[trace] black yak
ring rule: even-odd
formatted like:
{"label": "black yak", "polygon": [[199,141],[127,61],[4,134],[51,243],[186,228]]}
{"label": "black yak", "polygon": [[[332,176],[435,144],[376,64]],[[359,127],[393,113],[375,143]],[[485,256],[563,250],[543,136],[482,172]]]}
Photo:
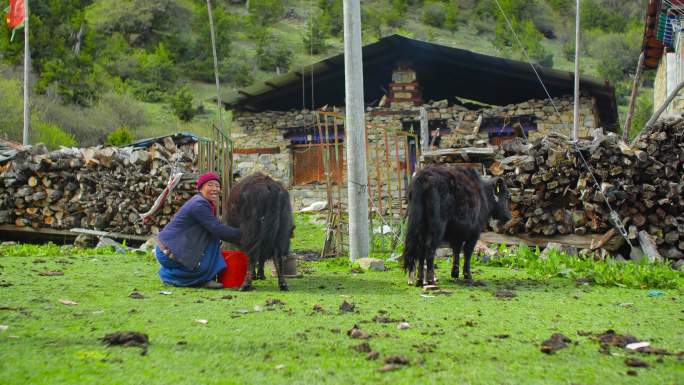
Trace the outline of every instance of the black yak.
{"label": "black yak", "polygon": [[447,241],[453,250],[454,258],[451,275],[455,280],[459,276],[459,255],[462,249],[464,254],[463,278],[471,281],[470,258],[480,234],[490,217],[507,222],[512,218],[508,208],[509,193],[503,180],[499,178],[483,180],[475,170],[456,168],[443,165],[429,165],[415,175],[410,186],[407,211],[408,223],[403,254],[403,267],[409,274],[410,285],[417,268],[418,276],[415,282],[416,286],[422,286],[425,279],[427,284],[434,285],[435,281],[434,266],[434,257],[436,250],[443,241]]}
{"label": "black yak", "polygon": [[252,281],[257,266],[256,279],[264,279],[264,262],[269,258],[273,260],[278,277],[279,288],[284,291],[288,290],[287,284],[284,278],[284,259],[288,256],[290,247],[290,239],[294,230],[294,221],[288,192],[281,184],[270,177],[261,173],[255,173],[243,178],[232,188],[227,204],[227,223],[232,226],[241,228],[241,248],[249,257],[249,266],[243,283],[239,290],[247,291],[252,289]]}

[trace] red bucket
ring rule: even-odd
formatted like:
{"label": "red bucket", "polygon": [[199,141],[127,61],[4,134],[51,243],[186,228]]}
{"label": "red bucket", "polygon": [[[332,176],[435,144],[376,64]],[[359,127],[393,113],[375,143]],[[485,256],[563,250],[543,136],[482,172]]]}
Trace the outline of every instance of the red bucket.
{"label": "red bucket", "polygon": [[220,274],[220,280],[224,287],[234,288],[242,285],[248,266],[248,257],[243,251],[221,251],[226,264],[226,269]]}

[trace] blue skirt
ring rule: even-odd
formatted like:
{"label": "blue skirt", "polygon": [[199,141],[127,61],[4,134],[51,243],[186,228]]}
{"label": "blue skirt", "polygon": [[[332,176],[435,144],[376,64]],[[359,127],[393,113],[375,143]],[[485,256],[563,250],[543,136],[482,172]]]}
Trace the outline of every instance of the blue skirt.
{"label": "blue skirt", "polygon": [[199,265],[196,270],[190,271],[177,262],[168,258],[157,246],[155,250],[156,257],[161,266],[159,273],[160,278],[164,283],[175,286],[187,287],[190,286],[198,286],[206,282],[214,279],[214,277],[227,267],[220,251],[220,241],[210,242],[204,251]]}

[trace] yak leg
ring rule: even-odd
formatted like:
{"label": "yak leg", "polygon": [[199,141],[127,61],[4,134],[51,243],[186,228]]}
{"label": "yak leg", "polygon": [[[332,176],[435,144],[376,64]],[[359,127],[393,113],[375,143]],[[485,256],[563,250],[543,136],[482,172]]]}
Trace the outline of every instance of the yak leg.
{"label": "yak leg", "polygon": [[245,276],[243,283],[239,289],[241,291],[249,291],[253,290],[252,282],[253,276],[253,272],[255,268],[255,264],[252,258],[250,256],[249,260],[249,264]]}
{"label": "yak leg", "polygon": [[434,285],[435,283],[434,261],[434,252],[427,256],[426,265],[426,284],[429,285]]}
{"label": "yak leg", "polygon": [[258,262],[257,270],[254,279],[259,280],[265,280],[264,266],[265,264],[265,258],[260,258]]}
{"label": "yak leg", "polygon": [[289,290],[286,282],[284,276],[284,261],[282,256],[276,256],[274,259],[274,264],[276,271],[277,274],[279,287],[281,291],[287,291]]}
{"label": "yak leg", "polygon": [[421,253],[421,256],[417,258],[417,263],[415,268],[417,272],[417,277],[415,282],[415,286],[418,287],[422,287],[424,284],[424,272],[425,258]]}
{"label": "yak leg", "polygon": [[457,241],[455,242],[451,242],[451,246],[453,253],[453,263],[451,272],[451,276],[454,280],[458,278],[459,274],[460,257],[461,249],[463,246],[463,241]]}
{"label": "yak leg", "polygon": [[465,242],[463,250],[464,256],[464,261],[463,274],[464,280],[468,280],[468,281],[472,280],[471,272],[470,267],[471,256],[477,242],[478,237],[473,237]]}

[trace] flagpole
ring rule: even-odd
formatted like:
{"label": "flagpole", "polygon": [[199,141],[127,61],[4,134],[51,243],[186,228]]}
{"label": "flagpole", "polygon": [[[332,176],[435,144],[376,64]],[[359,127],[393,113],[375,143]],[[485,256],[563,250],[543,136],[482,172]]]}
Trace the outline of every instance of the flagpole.
{"label": "flagpole", "polygon": [[29,0],[25,0],[24,5],[24,38],[25,42],[24,53],[24,84],[23,117],[23,145],[29,145],[29,122],[30,118],[29,95],[29,80],[28,82],[30,63],[29,36]]}

